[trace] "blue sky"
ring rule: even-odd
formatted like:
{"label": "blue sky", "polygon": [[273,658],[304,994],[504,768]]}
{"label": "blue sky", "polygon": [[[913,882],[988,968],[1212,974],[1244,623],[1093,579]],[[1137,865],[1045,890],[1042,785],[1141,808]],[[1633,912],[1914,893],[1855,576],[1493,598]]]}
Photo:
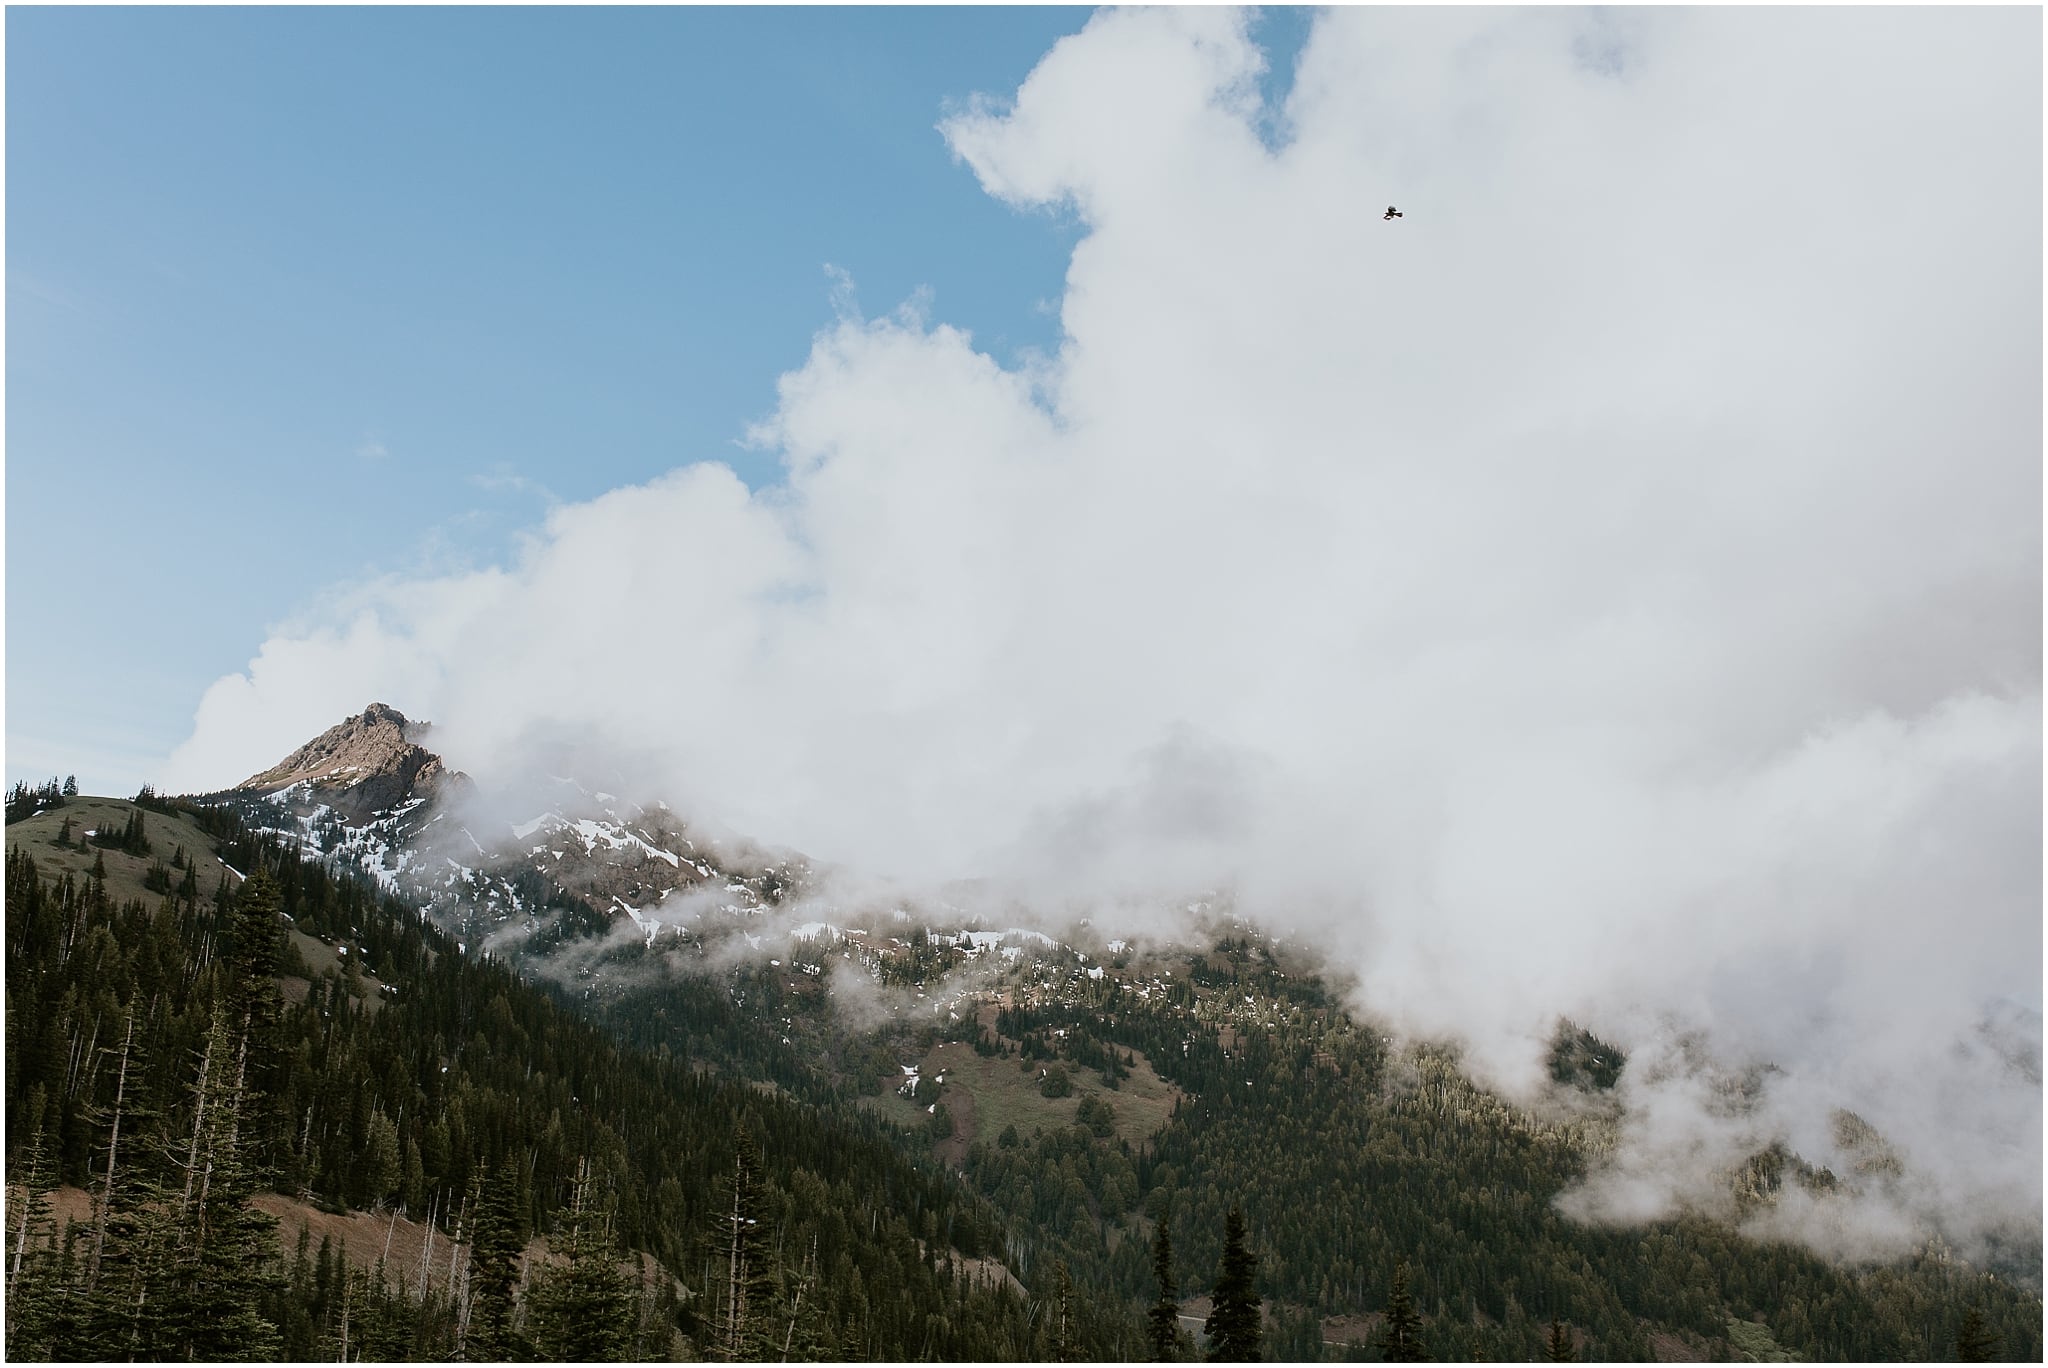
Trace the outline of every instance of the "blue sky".
{"label": "blue sky", "polygon": [[[187,731],[204,686],[245,664],[269,628],[330,586],[428,564],[498,561],[552,498],[574,502],[696,460],[726,460],[753,485],[774,477],[764,458],[735,444],[833,316],[826,263],[849,272],[870,315],[928,288],[934,312],[1002,361],[1058,340],[1052,312],[1076,229],[1058,213],[1016,211],[989,198],[949,153],[934,125],[976,91],[1007,97],[1056,40],[1086,22],[1083,9],[770,10],[93,9],[10,9],[7,21],[7,762],[9,779],[76,770],[89,788],[133,788]],[[1284,37],[1303,21],[1283,14],[1260,26]]]}

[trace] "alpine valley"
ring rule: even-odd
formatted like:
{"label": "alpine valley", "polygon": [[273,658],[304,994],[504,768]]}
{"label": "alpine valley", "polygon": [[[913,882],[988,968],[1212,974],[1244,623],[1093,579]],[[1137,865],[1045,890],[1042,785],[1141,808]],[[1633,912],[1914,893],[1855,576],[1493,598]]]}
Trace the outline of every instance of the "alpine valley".
{"label": "alpine valley", "polygon": [[[1933,1219],[1903,1253],[1853,1260],[1771,1235],[1774,1211],[1840,1209],[1910,1178],[1911,1160],[1859,1116],[1840,1111],[1827,1157],[1772,1142],[1687,1210],[1641,1225],[1588,1224],[1558,1202],[1614,1151],[1625,1119],[1623,1050],[1560,1019],[1543,1096],[1511,1100],[1473,1082],[1454,1043],[1401,1037],[1313,950],[1236,916],[1225,894],[1192,897],[1172,936],[988,915],[977,900],[890,894],[583,774],[496,794],[442,763],[430,729],[375,703],[228,792],[93,798],[64,783],[16,787],[7,800],[7,1353],[13,1359],[1114,1360],[1157,1358],[1727,1360],[2041,1359],[2039,1218],[2018,1212],[2007,1236],[1965,1240]],[[1728,1077],[1725,1106],[1744,1107],[1746,1079]]]}

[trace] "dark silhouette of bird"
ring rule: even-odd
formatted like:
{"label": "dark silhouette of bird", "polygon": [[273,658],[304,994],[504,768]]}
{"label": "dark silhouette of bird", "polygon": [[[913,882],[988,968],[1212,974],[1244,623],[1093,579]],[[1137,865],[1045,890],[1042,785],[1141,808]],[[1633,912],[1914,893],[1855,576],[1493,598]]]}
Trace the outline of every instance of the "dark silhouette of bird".
{"label": "dark silhouette of bird", "polygon": [[1383,217],[1384,220],[1390,220],[1405,217],[1398,209],[1390,205],[1387,209]]}

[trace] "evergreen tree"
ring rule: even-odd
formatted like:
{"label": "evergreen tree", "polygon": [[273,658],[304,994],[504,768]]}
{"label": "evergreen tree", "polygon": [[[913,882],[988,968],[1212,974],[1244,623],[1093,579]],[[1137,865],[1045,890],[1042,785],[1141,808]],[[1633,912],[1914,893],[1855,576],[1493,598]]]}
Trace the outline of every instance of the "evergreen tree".
{"label": "evergreen tree", "polygon": [[1254,1286],[1258,1259],[1246,1247],[1242,1211],[1233,1205],[1226,1216],[1224,1246],[1212,1295],[1212,1309],[1203,1326],[1209,1341],[1209,1357],[1215,1361],[1258,1361],[1262,1328],[1260,1298]]}
{"label": "evergreen tree", "polygon": [[82,1355],[148,1361],[185,1357],[193,1311],[188,1294],[188,1223],[178,1187],[161,1173],[128,1169],[114,1191],[106,1243],[96,1279],[84,1287],[89,1325],[71,1342]]}
{"label": "evergreen tree", "polygon": [[621,1271],[608,1215],[593,1208],[588,1158],[582,1159],[566,1224],[553,1243],[553,1252],[566,1258],[566,1266],[548,1268],[536,1282],[530,1297],[529,1323],[535,1350],[543,1360],[566,1362],[607,1362],[628,1359],[634,1330],[635,1299]]}
{"label": "evergreen tree", "polygon": [[823,1291],[819,1283],[817,1236],[814,1232],[809,1251],[791,1286],[786,1315],[787,1324],[781,1348],[781,1361],[811,1361],[827,1356],[826,1328],[823,1317]]}
{"label": "evergreen tree", "polygon": [[283,1121],[278,1109],[280,1097],[276,1076],[280,1063],[276,1036],[282,1014],[282,997],[275,978],[283,936],[280,888],[268,870],[258,861],[231,902],[229,926],[230,1009],[233,1014],[235,1088],[247,1098],[239,1120],[245,1132],[239,1138],[244,1160],[260,1171],[266,1167]]}
{"label": "evergreen tree", "polygon": [[402,1294],[393,1295],[388,1283],[388,1269],[381,1257],[365,1281],[359,1323],[359,1360],[367,1362],[394,1362],[420,1357],[410,1351],[414,1339],[413,1308]]}
{"label": "evergreen tree", "polygon": [[1546,1361],[1557,1362],[1569,1362],[1577,1360],[1577,1353],[1570,1334],[1561,1320],[1554,1317],[1550,1324],[1549,1334],[1545,1349]]}
{"label": "evergreen tree", "polygon": [[66,799],[78,796],[78,786],[75,775],[67,775],[62,786],[62,794]]}
{"label": "evergreen tree", "polygon": [[1999,1338],[1985,1323],[1980,1307],[1972,1303],[1967,1309],[1956,1339],[1956,1355],[1960,1362],[1999,1362],[2002,1357]]}
{"label": "evergreen tree", "polygon": [[529,1348],[516,1325],[514,1295],[523,1243],[516,1201],[517,1183],[509,1166],[501,1166],[479,1184],[470,1255],[470,1304],[466,1328],[460,1340],[460,1357],[473,1362],[501,1362],[530,1359]]}
{"label": "evergreen tree", "polygon": [[769,1317],[774,1301],[774,1277],[769,1265],[768,1236],[762,1213],[759,1148],[750,1127],[742,1123],[737,1132],[727,1200],[719,1222],[718,1234],[726,1281],[715,1349],[717,1355],[732,1362],[766,1358],[775,1332]]}
{"label": "evergreen tree", "polygon": [[1425,1362],[1428,1357],[1420,1342],[1421,1320],[1414,1307],[1409,1288],[1409,1273],[1407,1264],[1403,1262],[1396,1267],[1379,1346],[1387,1362]]}
{"label": "evergreen tree", "polygon": [[30,1253],[29,1242],[47,1240],[52,1233],[48,1195],[55,1185],[54,1171],[40,1118],[19,1172],[24,1189],[18,1232],[9,1232],[13,1237],[12,1256],[8,1272],[5,1329],[6,1358],[14,1362],[52,1358],[51,1323],[64,1290],[58,1283],[54,1258],[42,1247]]}
{"label": "evergreen tree", "polygon": [[1064,1260],[1056,1260],[1055,1265],[1055,1291],[1053,1311],[1053,1336],[1052,1355],[1053,1361],[1062,1363],[1075,1361],[1075,1330],[1073,1318],[1073,1285],[1070,1272]]}
{"label": "evergreen tree", "polygon": [[[258,1187],[245,1155],[247,1137],[243,1123],[247,1097],[238,1051],[234,1070],[217,1069],[209,1080],[203,1071],[195,1092],[196,1133],[200,1139],[198,1184],[185,1213],[182,1261],[188,1276],[182,1291],[188,1314],[185,1352],[178,1356],[205,1361],[266,1361],[276,1358],[281,1341],[276,1327],[262,1311],[278,1290],[276,1221],[248,1203]],[[227,1028],[217,1018],[208,1053],[216,1057],[226,1052]]]}
{"label": "evergreen tree", "polygon": [[1177,1360],[1179,1347],[1179,1297],[1173,1269],[1169,1217],[1162,1215],[1158,1224],[1153,1247],[1153,1262],[1158,1295],[1147,1315],[1147,1337],[1153,1361],[1164,1362]]}
{"label": "evergreen tree", "polygon": [[188,1356],[195,1361],[230,1362],[266,1362],[278,1359],[281,1340],[277,1327],[265,1314],[266,1305],[275,1300],[281,1278],[277,1269],[276,1220],[248,1203],[249,1185],[237,1175],[228,1175],[211,1212],[193,1272],[193,1303]]}

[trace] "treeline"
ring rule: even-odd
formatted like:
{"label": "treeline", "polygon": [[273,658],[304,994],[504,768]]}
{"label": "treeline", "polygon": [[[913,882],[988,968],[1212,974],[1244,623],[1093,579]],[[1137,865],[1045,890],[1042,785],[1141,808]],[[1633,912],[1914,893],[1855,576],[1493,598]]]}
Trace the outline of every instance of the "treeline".
{"label": "treeline", "polygon": [[5,799],[4,822],[10,825],[42,811],[63,807],[68,800],[79,795],[75,776],[68,776],[60,782],[54,777],[38,785],[31,785],[24,781],[18,782],[8,788]]}
{"label": "treeline", "polygon": [[[345,1351],[352,1358],[520,1357],[562,1350],[561,1328],[605,1324],[618,1331],[577,1357],[707,1352],[730,1327],[730,1253],[719,1236],[742,1130],[761,1155],[749,1202],[767,1250],[750,1264],[744,1353],[767,1352],[772,1321],[792,1348],[828,1358],[1036,1358],[1051,1344],[1044,1314],[964,1263],[1005,1243],[989,1207],[935,1165],[913,1163],[881,1124],[771,1094],[698,1068],[685,1035],[668,1036],[663,1052],[628,1051],[496,962],[467,957],[408,906],[251,833],[231,812],[190,810],[248,882],[111,906],[101,879],[45,880],[27,855],[10,855],[6,873],[8,1178],[32,1194],[10,1230],[10,1357],[309,1358]],[[325,1208],[401,1211],[471,1250],[465,1274],[422,1289],[346,1267],[337,1251],[285,1253],[247,1196],[267,1189]],[[545,1232],[558,1252],[585,1248],[584,1281],[611,1314],[565,1313],[540,1274],[506,1283],[504,1253]],[[599,1274],[624,1250],[643,1251],[667,1271],[620,1302]],[[61,1182],[93,1195],[93,1217],[56,1237],[42,1196]]]}

